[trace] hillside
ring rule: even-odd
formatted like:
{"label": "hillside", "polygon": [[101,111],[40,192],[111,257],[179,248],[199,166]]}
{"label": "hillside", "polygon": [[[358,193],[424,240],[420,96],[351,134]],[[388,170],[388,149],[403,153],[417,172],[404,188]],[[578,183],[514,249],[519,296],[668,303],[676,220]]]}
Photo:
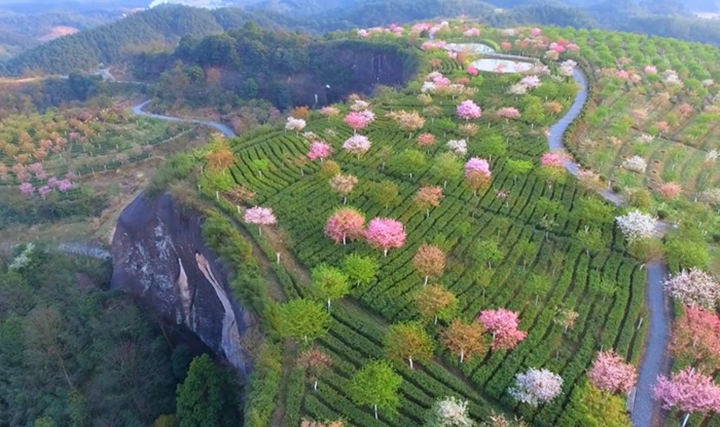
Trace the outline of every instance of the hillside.
{"label": "hillside", "polygon": [[131,54],[152,49],[164,49],[175,44],[184,35],[205,35],[219,33],[229,28],[238,27],[249,20],[273,29],[277,24],[248,12],[237,9],[223,9],[215,10],[197,9],[179,6],[165,6],[133,14],[116,22],[51,41],[36,48],[22,53],[0,65],[4,69],[6,74],[17,75],[28,73],[66,74],[75,70],[95,70],[102,64],[115,63]]}

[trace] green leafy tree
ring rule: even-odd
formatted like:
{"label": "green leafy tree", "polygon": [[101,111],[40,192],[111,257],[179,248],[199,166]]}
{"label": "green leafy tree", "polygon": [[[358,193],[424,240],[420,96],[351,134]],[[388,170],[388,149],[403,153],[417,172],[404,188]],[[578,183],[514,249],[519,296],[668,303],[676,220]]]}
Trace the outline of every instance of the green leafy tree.
{"label": "green leafy tree", "polygon": [[604,224],[613,221],[614,216],[613,213],[614,208],[610,205],[595,197],[582,197],[576,203],[574,209],[574,214],[579,220],[588,224]]}
{"label": "green leafy tree", "polygon": [[433,350],[433,343],[431,338],[421,324],[412,322],[413,323],[403,323],[391,325],[388,330],[385,340],[385,347],[388,358],[400,361],[407,360],[411,369],[414,369],[414,360],[427,360],[432,356]]}
{"label": "green leafy tree", "polygon": [[390,168],[391,166],[392,171],[400,175],[406,175],[412,178],[414,174],[420,172],[425,167],[427,160],[424,153],[415,149],[406,149],[395,156],[391,161]]}
{"label": "green leafy tree", "polygon": [[393,414],[397,411],[397,407],[399,403],[398,390],[402,382],[402,377],[395,373],[387,361],[381,360],[371,362],[366,365],[352,377],[347,387],[347,391],[350,397],[356,404],[367,405],[372,405],[374,412],[375,418],[378,419],[378,408]]}
{"label": "green leafy tree", "polygon": [[506,163],[506,167],[509,173],[513,178],[513,182],[516,183],[518,177],[527,174],[532,168],[532,162],[525,160],[507,159]]}
{"label": "green leafy tree", "polygon": [[503,252],[500,248],[497,241],[493,239],[488,239],[486,240],[482,240],[477,242],[472,249],[471,256],[476,262],[485,263],[490,268],[496,263],[502,260],[504,256]]}
{"label": "green leafy tree", "polygon": [[330,310],[332,299],[341,298],[349,292],[348,276],[344,272],[337,268],[329,266],[325,264],[320,264],[312,270],[312,288],[315,295],[327,301],[327,309]]}
{"label": "green leafy tree", "polygon": [[387,209],[391,206],[393,206],[397,204],[399,200],[399,191],[397,185],[392,181],[388,180],[384,180],[379,182],[371,184],[369,190],[369,196],[374,202],[383,206]]}
{"label": "green leafy tree", "polygon": [[282,336],[297,339],[302,339],[306,342],[324,334],[329,320],[329,314],[323,309],[322,305],[310,300],[302,298],[296,298],[278,307],[278,331]]}
{"label": "green leafy tree", "polygon": [[592,427],[627,427],[632,425],[626,411],[624,399],[620,396],[601,391],[587,382],[575,388],[570,399],[570,402],[561,419],[558,425],[574,425]]}
{"label": "green leafy tree", "polygon": [[507,151],[507,144],[505,140],[502,135],[497,134],[493,134],[482,140],[479,145],[478,150],[478,154],[484,157],[487,157],[491,160],[505,155]]}
{"label": "green leafy tree", "polygon": [[214,364],[208,355],[205,354],[196,358],[192,361],[186,378],[182,384],[178,385],[176,401],[177,407],[177,419],[179,427],[209,426],[213,427],[228,426],[236,426],[240,421],[238,411],[238,404],[235,392],[236,387],[230,373],[219,368]]}
{"label": "green leafy tree", "polygon": [[372,282],[376,276],[379,268],[379,264],[375,258],[368,256],[363,256],[353,253],[345,256],[343,263],[343,268],[350,280],[355,282],[358,285],[362,284],[366,285]]}
{"label": "green leafy tree", "polygon": [[545,274],[541,274],[533,273],[527,282],[527,287],[531,293],[535,298],[535,305],[537,305],[539,301],[539,297],[549,292],[552,286],[551,278]]}
{"label": "green leafy tree", "polygon": [[459,179],[463,173],[463,166],[460,160],[453,153],[445,152],[435,157],[429,173],[436,182],[442,182],[445,189],[448,181]]}
{"label": "green leafy tree", "polygon": [[665,253],[670,263],[681,268],[689,268],[696,267],[702,269],[706,268],[710,261],[710,257],[707,245],[704,241],[678,238],[670,238],[665,244]]}
{"label": "green leafy tree", "polygon": [[576,233],[575,238],[578,242],[585,250],[588,256],[592,253],[594,254],[600,251],[604,246],[605,242],[603,238],[602,232],[598,229],[588,229],[586,230],[581,230]]}

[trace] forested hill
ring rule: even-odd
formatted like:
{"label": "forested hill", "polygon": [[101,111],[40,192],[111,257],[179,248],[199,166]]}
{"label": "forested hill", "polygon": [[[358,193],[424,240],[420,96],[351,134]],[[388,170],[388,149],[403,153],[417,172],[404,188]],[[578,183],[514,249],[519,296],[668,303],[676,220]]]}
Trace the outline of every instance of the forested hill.
{"label": "forested hill", "polygon": [[[181,37],[188,34],[200,36],[219,33],[227,29],[240,26],[246,22],[253,21],[264,27],[273,28],[279,26],[267,15],[235,9],[222,9],[212,10],[175,6],[164,6],[137,13],[113,23],[57,39],[21,54],[0,65],[0,70],[3,74],[18,75],[28,72],[34,72],[56,74],[66,74],[74,70],[94,70],[102,63],[106,64],[114,62],[131,53],[169,45],[174,46]],[[286,23],[289,18],[282,18]]]}

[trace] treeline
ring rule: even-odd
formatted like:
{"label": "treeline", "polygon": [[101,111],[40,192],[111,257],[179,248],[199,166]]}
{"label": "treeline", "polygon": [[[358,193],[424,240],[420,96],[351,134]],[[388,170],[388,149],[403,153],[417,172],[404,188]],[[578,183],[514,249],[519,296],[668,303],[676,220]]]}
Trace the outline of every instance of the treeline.
{"label": "treeline", "polygon": [[300,104],[323,104],[338,100],[351,91],[366,92],[377,83],[390,85],[404,83],[414,71],[417,60],[404,40],[385,41],[333,40],[332,36],[316,38],[298,32],[268,31],[250,23],[226,33],[204,37],[186,36],[181,39],[175,51],[171,53],[150,53],[138,55],[132,64],[135,75],[138,79],[157,80],[155,95],[161,102],[168,104],[182,103],[190,106],[234,104],[240,106],[242,100],[263,98],[282,108]]}

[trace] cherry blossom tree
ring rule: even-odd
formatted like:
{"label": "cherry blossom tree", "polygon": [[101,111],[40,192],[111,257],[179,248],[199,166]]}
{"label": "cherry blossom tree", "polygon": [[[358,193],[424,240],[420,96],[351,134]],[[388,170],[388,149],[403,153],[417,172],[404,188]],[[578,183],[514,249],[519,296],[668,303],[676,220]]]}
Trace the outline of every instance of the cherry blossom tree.
{"label": "cherry blossom tree", "polygon": [[491,178],[491,173],[489,164],[487,160],[476,157],[471,157],[466,163],[464,167],[466,180],[468,184],[473,190],[475,195],[477,195],[477,191],[488,186]]}
{"label": "cherry blossom tree", "polygon": [[431,133],[422,133],[418,135],[417,140],[418,145],[422,147],[427,147],[431,146],[435,144],[436,140],[435,136]]}
{"label": "cherry blossom tree", "polygon": [[631,171],[639,173],[645,173],[647,167],[647,163],[643,157],[636,155],[628,158],[623,161],[622,167]]}
{"label": "cherry blossom tree", "polygon": [[314,347],[301,353],[297,360],[297,364],[301,369],[305,369],[310,380],[313,381],[313,390],[317,392],[318,378],[319,373],[326,370],[331,366],[332,362],[331,356]]}
{"label": "cherry blossom tree", "polygon": [[291,116],[289,116],[286,121],[285,128],[287,130],[299,132],[300,130],[304,129],[306,125],[306,121],[303,119],[298,119]]}
{"label": "cherry blossom tree", "polygon": [[322,141],[318,141],[316,140],[311,143],[310,149],[307,156],[310,160],[320,159],[321,164],[325,158],[329,156],[332,150],[330,145]]}
{"label": "cherry blossom tree", "polygon": [[469,75],[476,76],[480,73],[479,72],[478,69],[474,66],[473,65],[469,65],[466,69],[466,71]]}
{"label": "cherry blossom tree", "polygon": [[406,111],[403,110],[394,112],[388,114],[388,117],[396,121],[399,127],[403,130],[412,133],[423,127],[425,123],[425,119],[416,111]]}
{"label": "cherry blossom tree", "polygon": [[466,358],[470,358],[482,352],[484,348],[482,337],[484,331],[482,325],[477,322],[465,323],[456,317],[442,334],[442,340],[449,351],[458,355],[461,364]]}
{"label": "cherry blossom tree", "polygon": [[428,413],[425,425],[433,427],[471,427],[475,425],[474,421],[470,417],[468,409],[468,402],[452,396],[437,401],[433,404]]}
{"label": "cherry blossom tree", "polygon": [[436,246],[428,244],[421,244],[412,260],[413,266],[420,274],[424,276],[424,285],[427,285],[429,277],[438,277],[442,275],[446,264],[446,257],[444,252]]}
{"label": "cherry blossom tree", "polygon": [[376,217],[369,222],[364,234],[367,241],[372,247],[383,250],[384,256],[387,256],[388,250],[392,248],[399,248],[403,246],[406,239],[406,235],[403,224],[398,221],[388,218]]}
{"label": "cherry blossom tree", "polygon": [[358,182],[358,179],[354,175],[338,174],[329,179],[329,184],[332,189],[343,197],[343,204],[347,204],[347,195],[350,194]]}
{"label": "cherry blossom tree", "polygon": [[651,237],[653,236],[656,230],[656,221],[652,216],[643,213],[636,209],[629,212],[625,215],[616,217],[616,221],[623,234],[629,242],[633,242],[639,240]]}
{"label": "cherry blossom tree", "polygon": [[557,396],[562,391],[563,379],[557,374],[546,369],[540,369],[530,368],[524,373],[517,373],[515,379],[515,385],[508,388],[508,393],[515,399],[531,406],[536,407],[541,404],[549,402]]}
{"label": "cherry blossom tree", "polygon": [[492,334],[493,338],[491,349],[512,349],[527,336],[527,332],[518,330],[518,314],[503,308],[492,310],[485,310],[481,312],[478,318],[479,322],[483,324],[486,330]]}
{"label": "cherry blossom tree", "polygon": [[319,110],[320,114],[330,117],[330,116],[334,116],[338,115],[341,111],[337,108],[332,106],[325,106]]}
{"label": "cherry blossom tree", "polygon": [[365,110],[361,111],[352,111],[345,116],[344,121],[347,125],[351,127],[356,134],[358,130],[366,128],[369,124],[373,122],[375,118],[374,114],[369,110]]}
{"label": "cherry blossom tree", "polygon": [[22,182],[18,187],[18,188],[23,195],[30,195],[34,193],[35,192],[35,188],[34,187],[31,183],[27,182]]}
{"label": "cherry blossom tree", "polygon": [[661,402],[664,409],[669,410],[676,410],[687,413],[696,412],[704,413],[711,412],[720,412],[720,386],[716,385],[711,377],[697,372],[689,367],[673,374],[670,378],[660,375],[653,389],[655,398]]}
{"label": "cherry blossom tree", "polygon": [[443,192],[441,187],[437,186],[422,186],[416,193],[413,200],[418,207],[426,211],[426,218],[428,218],[430,213],[430,208],[438,207],[443,197]]}
{"label": "cherry blossom tree", "polygon": [[246,209],[244,216],[244,222],[258,225],[259,234],[262,235],[262,225],[271,225],[276,223],[276,218],[271,208],[268,208],[256,206],[251,208]]}
{"label": "cherry blossom tree", "polygon": [[683,315],[675,321],[670,346],[676,359],[686,360],[701,371],[712,374],[720,364],[720,318],[716,313],[696,307],[685,307]]}
{"label": "cherry blossom tree", "polygon": [[480,118],[482,115],[482,111],[480,107],[476,103],[471,100],[467,100],[460,103],[457,107],[457,113],[458,117],[464,120],[468,120]]}
{"label": "cherry blossom tree", "polygon": [[627,394],[635,384],[637,376],[636,370],[632,364],[627,363],[611,349],[610,351],[598,352],[591,368],[588,373],[588,377],[591,383],[601,390],[611,393],[620,393]]}
{"label": "cherry blossom tree", "polygon": [[673,297],[681,301],[682,303],[691,307],[700,307],[709,310],[714,310],[720,300],[720,284],[716,281],[707,273],[694,267],[689,270],[684,270],[665,281],[664,285],[667,292]]}
{"label": "cherry blossom tree", "polygon": [[521,116],[519,110],[513,107],[504,107],[499,109],[498,108],[497,115],[502,118],[506,119],[506,123],[509,119],[519,119]]}
{"label": "cherry blossom tree", "polygon": [[328,218],[324,231],[327,236],[337,243],[341,242],[345,245],[348,239],[353,240],[361,239],[364,235],[365,218],[360,212],[352,208],[341,208]]}
{"label": "cherry blossom tree", "polygon": [[445,146],[453,153],[463,158],[467,153],[467,143],[465,139],[458,140],[449,140]]}
{"label": "cherry blossom tree", "polygon": [[356,155],[359,161],[360,156],[366,153],[371,148],[371,143],[367,137],[362,135],[354,135],[345,141],[342,146],[344,150],[351,154]]}
{"label": "cherry blossom tree", "polygon": [[665,198],[671,200],[675,199],[682,193],[682,188],[680,184],[673,182],[666,182],[659,187],[658,192]]}

